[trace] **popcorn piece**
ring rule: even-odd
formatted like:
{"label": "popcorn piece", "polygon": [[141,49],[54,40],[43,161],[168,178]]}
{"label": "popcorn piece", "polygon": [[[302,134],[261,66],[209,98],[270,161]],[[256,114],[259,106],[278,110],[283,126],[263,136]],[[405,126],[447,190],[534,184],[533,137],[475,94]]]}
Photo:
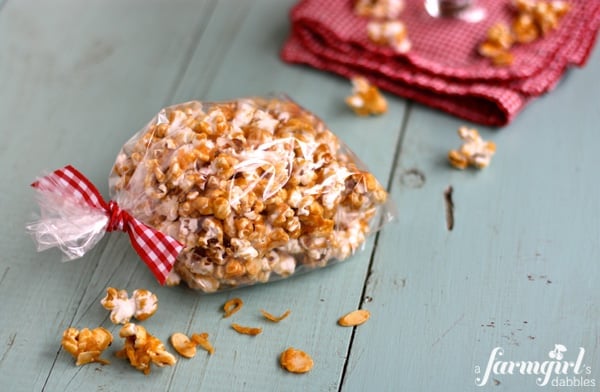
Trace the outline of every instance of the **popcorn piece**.
{"label": "popcorn piece", "polygon": [[321,267],[348,257],[362,245],[370,229],[370,222],[388,196],[384,189],[376,180],[363,193],[360,178],[366,178],[368,174],[335,135],[314,115],[288,100],[252,98],[220,103],[189,102],[163,109],[148,126],[126,143],[116,160],[110,180],[111,192],[131,215],[183,243],[186,248],[179,254],[167,284],[184,282],[192,288],[209,293],[289,276],[306,268]]}
{"label": "popcorn piece", "polygon": [[191,341],[185,334],[181,333],[175,333],[171,335],[170,340],[173,347],[179,354],[187,358],[193,358],[196,354],[196,346],[195,342]]}
{"label": "popcorn piece", "polygon": [[496,149],[495,143],[484,141],[480,136],[476,129],[469,129],[466,127],[460,127],[458,131],[459,136],[464,142],[459,150],[451,150],[448,155],[448,158],[451,165],[459,169],[464,169],[470,165],[474,166],[480,169],[488,166]]}
{"label": "popcorn piece", "polygon": [[303,351],[290,347],[280,354],[280,365],[286,370],[293,373],[305,373],[309,371],[313,368],[314,364],[313,360],[308,354]]}
{"label": "popcorn piece", "polygon": [[479,47],[479,52],[482,56],[490,58],[494,65],[503,66],[510,65],[513,61],[513,55],[509,52],[514,42],[523,44],[532,42],[539,38],[544,36],[552,30],[557,28],[559,20],[569,11],[570,7],[569,3],[562,1],[558,1],[514,0],[514,6],[517,12],[512,24],[512,30],[502,24],[496,24],[489,29],[487,38]]}
{"label": "popcorn piece", "polygon": [[[295,271],[296,266],[296,262],[295,258],[289,255],[280,255],[276,253],[270,255],[270,260],[275,260],[277,261],[272,263],[273,267],[272,268],[273,272],[283,277],[291,276]],[[268,263],[271,265],[271,262]]]}
{"label": "popcorn piece", "polygon": [[116,352],[116,357],[128,359],[131,365],[145,374],[150,374],[152,363],[160,367],[171,366],[176,363],[176,358],[170,353],[166,349],[164,345],[159,339],[148,333],[144,327],[136,325],[132,323],[127,323],[121,329],[119,333],[120,337],[125,338],[125,343],[123,349]]}
{"label": "popcorn piece", "polygon": [[347,314],[343,316],[338,320],[338,325],[346,327],[351,327],[360,325],[366,322],[370,317],[370,311],[363,309],[359,309],[361,310],[356,310]]}
{"label": "popcorn piece", "polygon": [[370,84],[366,78],[360,76],[356,76],[351,79],[353,86],[352,95],[346,98],[346,102],[357,115],[364,116],[372,114],[377,115],[385,113],[387,110],[387,103],[385,99],[381,94],[376,86]]}
{"label": "popcorn piece", "polygon": [[260,328],[244,326],[234,323],[232,323],[231,326],[234,330],[241,334],[252,335],[250,336],[255,336],[261,333],[262,333],[262,328]]}
{"label": "popcorn piece", "polygon": [[234,298],[229,300],[225,303],[223,307],[224,311],[224,318],[228,318],[229,317],[240,310],[243,306],[243,301],[239,298]]}
{"label": "popcorn piece", "polygon": [[467,168],[469,166],[469,162],[468,157],[464,155],[459,151],[455,150],[451,150],[448,155],[448,159],[450,164],[454,167],[462,170]]}
{"label": "popcorn piece", "polygon": [[205,350],[211,355],[215,352],[215,350],[211,343],[209,342],[208,337],[208,333],[202,333],[200,334],[194,333],[191,338],[192,341]]}
{"label": "popcorn piece", "polygon": [[61,343],[62,347],[76,359],[76,365],[79,366],[93,362],[97,362],[103,364],[109,364],[109,361],[99,357],[107,347],[111,345],[113,338],[112,334],[104,328],[100,327],[91,330],[87,328],[81,330],[71,327],[64,331]]}
{"label": "popcorn piece", "polygon": [[555,1],[550,1],[549,4],[550,12],[552,12],[559,18],[560,18],[570,11],[571,7],[570,3],[566,1],[554,0]]}
{"label": "popcorn piece", "polygon": [[558,27],[558,22],[570,9],[570,3],[563,1],[545,1],[523,0],[516,0],[515,4],[518,14],[513,25],[513,29],[518,42],[530,42]]}
{"label": "popcorn piece", "polygon": [[145,289],[139,289],[134,291],[132,297],[128,299],[128,293],[124,290],[120,290],[110,287],[107,290],[107,295],[101,301],[102,306],[106,309],[111,311],[110,318],[114,324],[127,324],[132,317],[142,321],[152,316],[156,311],[158,307],[158,300],[156,295]]}
{"label": "popcorn piece", "polygon": [[385,19],[393,19],[398,18],[405,5],[403,0],[356,0],[354,7],[354,12],[358,15],[372,18]]}
{"label": "popcorn piece", "polygon": [[557,28],[559,19],[562,16],[568,11],[569,7],[568,3],[558,1],[554,2],[549,2],[540,1],[536,5],[533,11],[534,20],[535,19],[542,36],[546,35],[549,32]]}
{"label": "popcorn piece", "polygon": [[529,43],[535,41],[539,36],[539,32],[532,15],[529,13],[523,13],[518,15],[513,22],[512,29],[514,33],[515,40],[520,43]]}
{"label": "popcorn piece", "polygon": [[291,312],[289,309],[279,316],[275,316],[266,311],[262,309],[261,308],[261,312],[264,317],[268,320],[277,323],[283,320],[288,317]]}
{"label": "popcorn piece", "polygon": [[486,41],[479,46],[479,53],[483,56],[490,58],[495,65],[511,65],[513,58],[509,51],[513,43],[513,37],[509,28],[505,24],[499,23],[492,26],[488,31]]}
{"label": "popcorn piece", "polygon": [[397,53],[406,53],[410,50],[412,45],[408,37],[408,32],[404,23],[398,20],[390,21],[384,21],[372,20],[367,25],[367,33],[370,41],[378,45],[392,47]]}
{"label": "popcorn piece", "polygon": [[513,37],[511,32],[508,26],[502,23],[497,23],[488,29],[487,41],[502,49],[506,50],[510,49],[513,43]]}

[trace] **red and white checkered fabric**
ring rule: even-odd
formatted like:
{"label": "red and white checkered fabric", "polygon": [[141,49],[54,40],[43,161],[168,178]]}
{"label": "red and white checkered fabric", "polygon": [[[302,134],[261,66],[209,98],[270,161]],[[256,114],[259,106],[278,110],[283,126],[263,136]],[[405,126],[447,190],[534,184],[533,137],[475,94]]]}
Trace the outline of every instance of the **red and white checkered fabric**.
{"label": "red and white checkered fabric", "polygon": [[57,170],[33,183],[32,186],[42,191],[51,192],[61,195],[68,195],[73,197],[84,205],[103,211],[109,219],[106,228],[107,232],[118,230],[128,233],[133,247],[155,276],[160,284],[164,284],[169,273],[173,267],[176,259],[184,246],[173,238],[146,225],[133,217],[124,210],[120,209],[116,202],[112,201],[106,202],[97,189],[86,177],[73,167],[69,165]]}
{"label": "red and white checkered fabric", "polygon": [[370,19],[353,14],[353,0],[302,0],[291,11],[292,33],[281,52],[282,60],[292,63],[301,63],[349,77],[361,74],[383,89],[475,122],[490,125],[506,125],[533,98],[549,91],[557,84],[566,69],[572,65],[583,66],[594,44],[600,24],[600,0],[570,0],[571,10],[562,18],[558,29],[549,33],[546,37],[529,44],[517,45],[511,50],[516,59],[510,67],[496,67],[477,53],[477,47],[484,39],[490,26],[499,22],[509,23],[515,15],[510,1],[478,0],[479,4],[487,10],[487,16],[482,22],[472,23],[450,18],[433,18],[426,13],[423,0],[406,0],[406,7],[399,17],[406,25],[413,48],[406,54],[395,53],[392,49],[375,45],[368,40],[365,28]]}

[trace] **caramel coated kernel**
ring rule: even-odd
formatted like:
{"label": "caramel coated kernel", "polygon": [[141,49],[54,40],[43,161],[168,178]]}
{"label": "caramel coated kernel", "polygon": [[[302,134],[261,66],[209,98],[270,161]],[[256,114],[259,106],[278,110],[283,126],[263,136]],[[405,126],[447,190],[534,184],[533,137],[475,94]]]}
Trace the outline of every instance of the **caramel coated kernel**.
{"label": "caramel coated kernel", "polygon": [[394,19],[398,17],[404,8],[405,4],[404,0],[356,0],[354,4],[354,12],[358,15],[372,18],[383,19]]}
{"label": "caramel coated kernel", "polygon": [[398,20],[389,21],[371,20],[367,25],[367,34],[370,41],[379,46],[387,46],[391,48],[396,52],[401,53],[406,53],[411,50],[412,44],[408,37],[408,31],[405,24]]}
{"label": "caramel coated kernel", "polygon": [[357,76],[351,79],[353,86],[352,95],[346,98],[346,103],[356,114],[362,116],[384,114],[387,110],[387,103],[385,99],[381,94],[376,86],[370,84],[368,80],[361,76]]}
{"label": "caramel coated kernel", "polygon": [[85,327],[81,330],[71,327],[64,331],[61,343],[62,347],[76,359],[76,365],[79,366],[93,362],[97,362],[103,364],[109,364],[109,361],[99,357],[107,347],[111,345],[113,338],[112,334],[107,329],[100,327],[91,330]]}
{"label": "caramel coated kernel", "polygon": [[111,321],[115,324],[125,324],[133,317],[141,321],[145,320],[153,315],[158,310],[158,299],[156,295],[145,289],[139,289],[134,291],[131,298],[128,297],[127,291],[117,289],[112,287],[108,287],[106,296],[101,301],[102,306],[106,309],[111,311],[110,316]]}
{"label": "caramel coated kernel", "polygon": [[479,53],[483,56],[490,58],[495,65],[510,65],[513,60],[512,56],[509,51],[513,44],[514,40],[513,35],[509,27],[502,23],[498,23],[489,28],[486,39],[479,47]]}
{"label": "caramel coated kernel", "polygon": [[522,44],[527,44],[545,36],[554,29],[558,28],[559,20],[569,11],[570,7],[569,3],[557,0],[553,1],[537,0],[514,0],[514,7],[516,11],[516,15],[512,22],[511,28],[502,24],[496,24],[489,29],[486,39],[478,48],[479,53],[483,56],[491,59],[492,63],[497,66],[506,66],[511,64],[514,60],[513,55],[509,52],[512,47],[514,42]]}
{"label": "caramel coated kernel", "polygon": [[160,367],[167,366],[173,366],[176,362],[176,358],[170,353],[166,349],[164,345],[160,340],[149,333],[144,327],[136,325],[132,323],[127,323],[120,329],[119,336],[125,339],[124,347],[115,353],[117,357],[127,359],[133,367],[147,375],[151,372],[151,363]]}
{"label": "caramel coated kernel", "polygon": [[460,169],[464,169],[469,166],[473,166],[479,169],[486,167],[490,164],[492,156],[495,154],[496,148],[495,144],[493,142],[485,141],[482,139],[476,129],[470,129],[466,127],[460,127],[458,131],[459,136],[463,141],[462,146],[457,150],[453,150],[449,151],[448,156],[449,163],[454,167]]}

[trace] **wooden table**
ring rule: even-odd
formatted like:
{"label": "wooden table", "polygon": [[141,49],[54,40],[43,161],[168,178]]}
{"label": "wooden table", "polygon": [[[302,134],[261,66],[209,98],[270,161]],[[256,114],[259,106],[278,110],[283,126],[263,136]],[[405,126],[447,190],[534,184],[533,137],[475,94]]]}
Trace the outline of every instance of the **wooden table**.
{"label": "wooden table", "polygon": [[[600,380],[600,173],[600,51],[595,50],[585,69],[569,71],[554,92],[532,103],[512,124],[500,130],[478,127],[483,137],[494,141],[499,149],[490,167],[481,171],[452,169],[446,162],[447,151],[460,145],[455,131],[464,121],[390,95],[388,114],[375,118],[356,118],[342,102],[351,89],[347,80],[306,68],[282,63],[277,55],[289,31],[288,12],[294,0],[218,1],[34,1],[0,0],[0,171],[0,204],[3,223],[0,227],[0,388],[4,391],[125,391],[129,390],[408,391],[537,390],[535,374],[507,374],[508,365],[497,364],[486,380],[484,375],[494,348],[503,348],[502,361],[549,361],[556,344],[565,346],[564,360],[575,362],[583,347],[583,362],[565,374],[553,375],[546,386],[575,379],[596,385],[574,390],[599,390]],[[107,177],[119,147],[163,106],[192,99],[219,100],[282,91],[319,115],[366,163],[382,183],[387,185],[398,208],[398,220],[370,239],[363,250],[342,264],[276,283],[203,297],[185,288],[159,287],[121,234],[111,234],[81,260],[61,264],[58,251],[38,253],[23,229],[36,209],[29,183],[40,173],[73,163],[108,195]],[[212,357],[201,352],[192,360],[180,359],[174,368],[156,368],[147,377],[113,355],[123,345],[118,337],[106,354],[112,364],[75,367],[73,358],[60,347],[61,333],[68,327],[106,327],[118,334],[99,302],[108,287],[151,289],[161,300],[157,314],[142,325],[165,342],[171,333],[208,331],[217,351]],[[304,376],[287,373],[278,366],[278,354],[288,346],[300,347],[314,357],[314,369]],[[235,333],[220,311],[224,301],[239,295],[246,303],[236,322],[264,327],[263,334],[253,338]],[[357,329],[337,327],[337,317],[359,307],[371,311],[371,320]],[[291,316],[279,324],[266,324],[258,312],[262,307],[276,314],[291,308]],[[448,202],[444,192],[452,186],[454,229],[447,227]]]}

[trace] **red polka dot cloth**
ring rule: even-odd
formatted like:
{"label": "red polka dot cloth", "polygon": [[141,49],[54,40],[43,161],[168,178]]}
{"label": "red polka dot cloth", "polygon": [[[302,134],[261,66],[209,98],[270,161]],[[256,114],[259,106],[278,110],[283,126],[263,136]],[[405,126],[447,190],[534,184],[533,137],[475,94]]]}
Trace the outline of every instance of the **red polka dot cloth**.
{"label": "red polka dot cloth", "polygon": [[486,17],[481,22],[471,23],[453,18],[433,18],[424,10],[424,0],[408,0],[398,19],[406,25],[412,48],[406,54],[397,53],[393,49],[370,42],[367,35],[367,23],[371,19],[354,14],[352,0],[301,0],[291,11],[292,31],[281,52],[282,59],[287,62],[304,64],[347,77],[362,75],[381,88],[398,95],[444,111],[470,121],[486,125],[499,126],[508,124],[532,99],[553,89],[568,67],[584,65],[594,45],[600,25],[600,0],[567,0],[572,8],[560,21],[558,28],[532,43],[515,45],[511,50],[515,59],[510,66],[501,67],[492,65],[490,60],[478,55],[477,48],[486,36],[489,28],[500,21],[510,25],[515,15],[511,0],[479,0],[478,4],[486,10]]}

